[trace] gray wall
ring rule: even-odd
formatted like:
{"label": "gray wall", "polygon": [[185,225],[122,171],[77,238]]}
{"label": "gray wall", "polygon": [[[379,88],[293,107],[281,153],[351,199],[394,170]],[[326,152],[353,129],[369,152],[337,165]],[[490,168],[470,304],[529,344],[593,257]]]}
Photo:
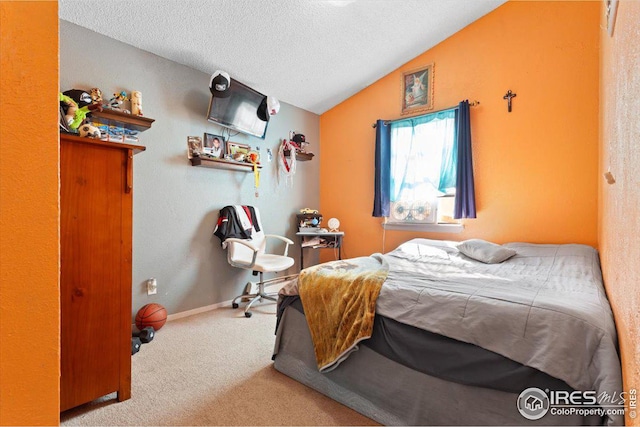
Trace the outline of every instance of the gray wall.
{"label": "gray wall", "polygon": [[[64,21],[60,21],[60,91],[76,88],[87,90],[98,86],[107,99],[115,92],[138,90],[142,93],[144,115],[155,120],[150,129],[140,134],[140,143],[148,148],[134,158],[133,272],[133,316],[143,304],[154,302],[164,305],[170,314],[205,306],[231,299],[242,291],[247,281],[254,279],[249,272],[229,266],[218,238],[212,234],[220,208],[232,204],[254,205],[260,209],[263,225],[267,233],[285,235],[297,243],[290,250],[297,263],[288,273],[298,272],[299,247],[296,240],[295,213],[302,207],[319,207],[319,116],[282,102],[279,114],[272,117],[264,140],[239,134],[230,140],[260,148],[263,166],[258,199],[254,196],[253,175],[249,173],[191,166],[187,158],[187,135],[221,134],[222,128],[207,121],[206,116],[210,99],[208,86],[210,75],[157,56]],[[278,176],[276,155],[280,140],[286,137],[291,129],[305,134],[316,157],[312,161],[298,162],[294,185],[287,186]],[[150,276],[158,279],[158,295],[147,296],[145,283]],[[267,147],[273,151],[275,157],[271,163],[266,162]],[[282,246],[274,245],[274,249],[281,250]],[[255,88],[267,92],[269,88]],[[278,98],[278,93],[268,93]]]}

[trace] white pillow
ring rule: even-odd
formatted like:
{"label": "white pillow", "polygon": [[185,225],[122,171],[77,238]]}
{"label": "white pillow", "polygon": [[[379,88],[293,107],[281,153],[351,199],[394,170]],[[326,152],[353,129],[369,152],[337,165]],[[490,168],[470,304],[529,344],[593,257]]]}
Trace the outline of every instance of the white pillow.
{"label": "white pillow", "polygon": [[512,249],[506,248],[500,245],[479,239],[471,239],[462,242],[457,245],[458,250],[465,255],[478,261],[489,264],[500,263],[516,255],[516,251]]}

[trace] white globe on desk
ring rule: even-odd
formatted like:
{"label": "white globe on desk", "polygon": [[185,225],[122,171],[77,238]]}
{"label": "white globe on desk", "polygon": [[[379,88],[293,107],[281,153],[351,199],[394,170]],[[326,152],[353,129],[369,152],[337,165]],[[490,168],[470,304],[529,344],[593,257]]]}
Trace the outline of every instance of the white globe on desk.
{"label": "white globe on desk", "polygon": [[340,223],[338,219],[336,218],[330,218],[327,223],[330,232],[337,232],[340,225]]}

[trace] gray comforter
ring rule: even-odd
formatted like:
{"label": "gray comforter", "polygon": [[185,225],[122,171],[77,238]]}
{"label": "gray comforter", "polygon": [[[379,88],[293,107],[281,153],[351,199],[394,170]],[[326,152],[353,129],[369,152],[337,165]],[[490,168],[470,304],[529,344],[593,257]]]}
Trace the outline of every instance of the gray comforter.
{"label": "gray comforter", "polygon": [[[621,373],[613,315],[604,291],[597,252],[593,248],[583,245],[541,245],[514,243],[504,245],[518,251],[516,256],[500,264],[485,264],[469,259],[457,251],[454,242],[415,239],[382,256],[390,271],[377,302],[377,313],[404,323],[488,349],[525,365],[536,368],[569,384],[572,388],[582,391],[596,390],[599,397],[617,395],[622,391]],[[622,417],[609,417],[608,424],[622,424]],[[598,399],[604,404],[611,403]]]}

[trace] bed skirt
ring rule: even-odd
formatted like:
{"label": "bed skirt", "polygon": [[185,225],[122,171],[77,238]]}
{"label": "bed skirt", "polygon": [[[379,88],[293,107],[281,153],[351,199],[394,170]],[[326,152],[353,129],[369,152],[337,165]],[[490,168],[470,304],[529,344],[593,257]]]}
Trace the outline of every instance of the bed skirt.
{"label": "bed skirt", "polygon": [[387,358],[363,345],[336,369],[327,373],[320,373],[317,367],[310,335],[304,315],[292,307],[287,307],[281,317],[277,332],[274,356],[276,370],[384,425],[600,425],[603,421],[601,417],[563,416],[553,416],[549,414],[536,421],[527,420],[519,412],[516,405],[518,394],[455,383],[424,374]]}

